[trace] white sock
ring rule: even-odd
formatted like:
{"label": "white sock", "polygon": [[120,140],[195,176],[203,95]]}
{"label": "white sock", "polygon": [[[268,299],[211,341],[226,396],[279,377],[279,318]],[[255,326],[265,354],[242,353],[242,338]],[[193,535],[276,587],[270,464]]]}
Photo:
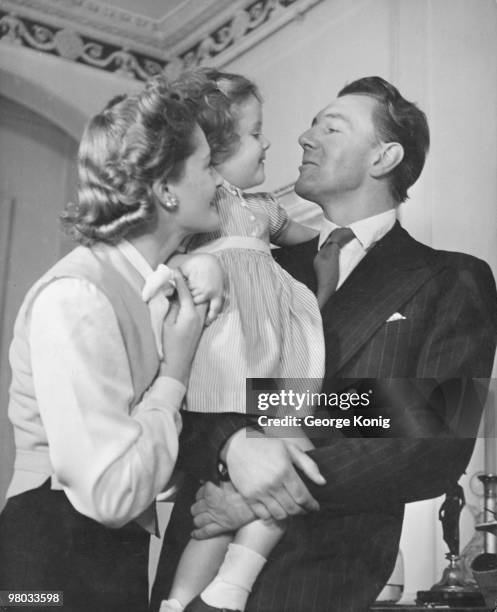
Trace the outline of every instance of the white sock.
{"label": "white sock", "polygon": [[244,546],[237,544],[230,544],[224,560],[215,578],[201,594],[201,598],[210,606],[243,611],[252,587],[266,560],[262,555]]}
{"label": "white sock", "polygon": [[159,612],[183,612],[184,607],[178,600],[174,599],[168,600],[163,600],[160,607]]}

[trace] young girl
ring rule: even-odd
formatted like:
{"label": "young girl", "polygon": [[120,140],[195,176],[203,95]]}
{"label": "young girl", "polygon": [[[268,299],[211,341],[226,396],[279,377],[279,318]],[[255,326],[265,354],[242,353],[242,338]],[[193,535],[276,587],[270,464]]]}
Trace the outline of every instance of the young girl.
{"label": "young girl", "polygon": [[[324,346],[320,313],[315,297],[306,287],[292,278],[274,261],[270,253],[270,242],[280,245],[290,245],[310,240],[317,233],[289,219],[284,209],[267,193],[248,194],[243,191],[265,181],[264,159],[270,144],[262,133],[262,100],[257,87],[243,76],[208,70],[182,75],[176,86],[184,90],[194,105],[199,123],[206,133],[217,170],[224,180],[214,199],[222,222],[220,229],[213,233],[196,236],[188,246],[189,251],[215,253],[227,277],[225,305],[220,315],[203,333],[195,356],[187,393],[186,410],[198,412],[245,412],[246,378],[321,379],[324,367]],[[179,612],[190,602],[185,611],[212,610],[244,610],[249,593],[270,552],[282,536],[284,524],[258,520],[240,529],[234,536],[222,536],[202,541],[191,540],[183,553],[168,601],[162,603],[161,612]],[[306,450],[312,448],[312,443],[305,436],[288,441]],[[213,81],[226,98],[213,97],[207,93]],[[232,138],[226,139],[226,126],[232,124]],[[193,296],[197,288],[190,283]]]}

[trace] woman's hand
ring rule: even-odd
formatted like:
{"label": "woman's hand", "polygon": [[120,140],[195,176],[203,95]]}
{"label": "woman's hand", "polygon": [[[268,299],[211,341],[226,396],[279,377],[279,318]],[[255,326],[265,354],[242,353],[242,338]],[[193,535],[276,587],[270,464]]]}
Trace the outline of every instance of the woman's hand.
{"label": "woman's hand", "polygon": [[186,385],[189,377],[191,365],[204,324],[206,305],[202,308],[195,305],[189,290],[181,273],[177,272],[175,277],[176,287],[176,299],[171,300],[170,308],[164,320],[162,337],[164,358],[160,368],[160,375],[174,378]]}

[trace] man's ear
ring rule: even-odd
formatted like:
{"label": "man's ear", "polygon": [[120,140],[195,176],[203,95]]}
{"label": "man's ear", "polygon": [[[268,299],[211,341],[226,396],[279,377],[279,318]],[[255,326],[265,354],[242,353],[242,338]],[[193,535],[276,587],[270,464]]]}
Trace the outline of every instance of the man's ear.
{"label": "man's ear", "polygon": [[378,148],[377,154],[374,157],[371,169],[371,176],[374,178],[380,178],[390,173],[402,160],[404,156],[404,149],[399,143],[394,142],[390,143],[382,143]]}

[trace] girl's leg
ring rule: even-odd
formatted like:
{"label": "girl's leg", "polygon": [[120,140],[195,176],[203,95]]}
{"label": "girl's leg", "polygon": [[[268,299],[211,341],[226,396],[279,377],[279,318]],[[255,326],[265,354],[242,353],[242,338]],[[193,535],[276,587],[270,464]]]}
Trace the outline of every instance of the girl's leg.
{"label": "girl's leg", "polygon": [[233,543],[229,545],[225,558],[215,578],[202,593],[201,597],[208,605],[218,608],[226,608],[232,610],[244,610],[253,585],[257,577],[264,566],[267,558],[284,533],[285,525],[284,521],[265,521],[257,520],[243,527],[236,533]]}
{"label": "girl's leg", "polygon": [[[225,556],[229,544],[233,538],[232,534],[218,536],[205,540],[197,540],[191,539],[187,545],[182,555],[176,571],[172,588],[168,600],[161,605],[161,612],[165,612],[181,610],[213,580]],[[179,603],[174,604],[174,600]]]}
{"label": "girl's leg", "polygon": [[[201,594],[201,598],[210,606],[235,610],[244,610],[249,595],[256,579],[263,567],[269,555],[283,535],[286,527],[285,521],[265,521],[257,520],[239,529],[234,538],[233,543],[229,545],[225,558],[215,578],[204,590]],[[285,439],[287,443],[295,444],[305,451],[315,448],[303,431],[299,431],[299,436]]]}

